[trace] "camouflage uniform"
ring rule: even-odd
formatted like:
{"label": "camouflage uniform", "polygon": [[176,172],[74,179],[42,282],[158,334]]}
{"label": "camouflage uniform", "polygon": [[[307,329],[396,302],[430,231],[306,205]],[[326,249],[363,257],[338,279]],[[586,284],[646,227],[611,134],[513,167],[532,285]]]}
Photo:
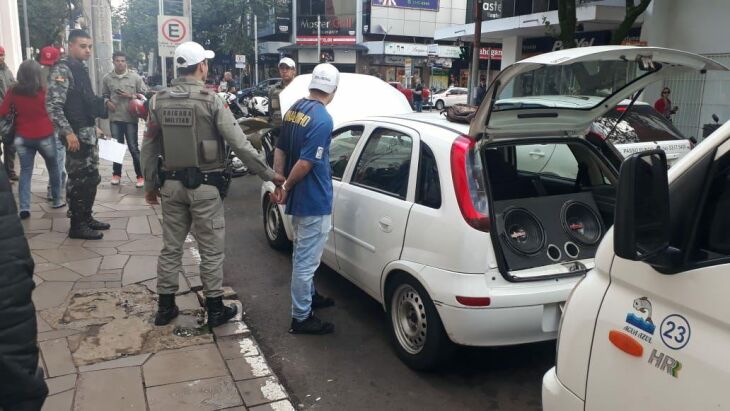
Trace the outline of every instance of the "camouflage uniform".
{"label": "camouflage uniform", "polygon": [[[65,139],[68,134],[75,133],[80,143],[80,148],[77,152],[67,151],[66,160],[66,169],[68,174],[67,193],[68,215],[71,219],[72,228],[92,221],[92,208],[97,191],[97,187],[101,180],[98,168],[99,163],[96,126],[84,126],[74,130],[67,116],[67,97],[69,93],[75,86],[75,81],[69,66],[71,57],[67,57],[56,63],[51,70],[49,77],[49,84],[47,92],[46,107],[56,130],[62,140],[67,145]],[[99,99],[95,104],[104,104],[103,100]],[[75,64],[84,64],[76,61]]]}
{"label": "camouflage uniform", "polygon": [[269,106],[269,121],[273,129],[272,131],[277,137],[282,124],[282,114],[279,94],[284,90],[285,86],[281,80],[278,83],[270,87],[268,92]]}

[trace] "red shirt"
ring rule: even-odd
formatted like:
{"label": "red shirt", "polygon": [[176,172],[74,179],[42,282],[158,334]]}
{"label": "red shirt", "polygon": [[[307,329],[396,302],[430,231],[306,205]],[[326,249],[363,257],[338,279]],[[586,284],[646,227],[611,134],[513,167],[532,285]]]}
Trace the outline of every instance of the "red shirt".
{"label": "red shirt", "polygon": [[48,137],[54,134],[54,130],[53,125],[47,112],[45,104],[46,90],[43,89],[34,96],[28,96],[16,95],[9,89],[0,106],[0,116],[5,116],[9,114],[11,102],[15,105],[16,114],[15,127],[15,131],[16,135],[29,139],[40,139]]}

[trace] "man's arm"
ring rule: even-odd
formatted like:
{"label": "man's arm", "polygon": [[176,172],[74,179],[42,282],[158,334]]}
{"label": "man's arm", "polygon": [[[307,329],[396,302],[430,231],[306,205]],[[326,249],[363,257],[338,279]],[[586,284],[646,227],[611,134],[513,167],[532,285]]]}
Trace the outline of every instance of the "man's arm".
{"label": "man's arm", "polygon": [[111,90],[109,86],[110,77],[108,73],[103,79],[102,84],[102,96],[107,99],[111,99]]}
{"label": "man's arm", "polygon": [[243,132],[233,116],[232,112],[224,107],[224,103],[221,98],[216,97],[215,102],[214,114],[216,121],[217,128],[225,140],[232,148],[236,154],[246,165],[250,169],[264,181],[272,181],[279,186],[283,182],[283,177],[275,172],[266,164],[265,160],[252,145]]}
{"label": "man's arm", "polygon": [[[154,112],[150,110],[146,125],[140,156],[140,161],[145,182],[145,197],[150,204],[157,204],[157,185],[159,180],[158,169],[158,158],[162,152],[162,134]],[[155,103],[154,95],[150,103],[150,107],[153,107]]]}
{"label": "man's arm", "polygon": [[285,166],[287,159],[287,153],[283,150],[279,148],[276,148],[274,154],[274,171],[281,175],[285,175]]}
{"label": "man's arm", "polygon": [[73,79],[70,70],[66,64],[55,64],[51,70],[46,98],[46,109],[53,124],[59,135],[66,138],[69,150],[74,151],[74,145],[78,150],[78,142],[69,122],[64,113],[64,106],[66,101],[68,90],[71,86]]}
{"label": "man's arm", "polygon": [[147,87],[143,80],[142,80],[141,76],[137,75],[136,76],[136,91],[137,93],[141,93],[143,94],[147,92]]}

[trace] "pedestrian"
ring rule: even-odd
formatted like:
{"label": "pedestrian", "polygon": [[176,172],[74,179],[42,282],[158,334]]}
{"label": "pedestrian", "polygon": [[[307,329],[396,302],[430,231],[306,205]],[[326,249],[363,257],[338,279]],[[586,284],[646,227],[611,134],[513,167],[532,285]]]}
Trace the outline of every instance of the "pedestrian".
{"label": "pedestrian", "polygon": [[[145,178],[145,198],[149,204],[158,204],[158,197],[162,199],[163,248],[158,259],[157,274],[158,310],[155,320],[155,325],[166,325],[178,315],[179,310],[175,303],[175,294],[178,290],[178,277],[182,269],[183,245],[189,232],[197,239],[201,260],[200,273],[206,299],[208,325],[215,328],[237,315],[236,307],[223,306],[222,291],[225,231],[224,209],[222,199],[230,181],[224,172],[227,160],[225,145],[229,145],[240,159],[260,178],[281,185],[285,179],[271,170],[249,142],[223,100],[214,92],[203,87],[208,73],[208,60],[216,55],[195,42],[186,42],[176,48],[174,58],[177,65],[179,78],[174,81],[169,89],[158,92],[149,103],[150,111],[141,155],[142,167]],[[158,171],[158,159],[161,155],[162,160]]]}
{"label": "pedestrian", "polygon": [[661,92],[661,96],[654,104],[654,108],[662,115],[669,120],[671,120],[671,116],[678,111],[678,106],[672,106],[672,102],[669,98],[671,91],[668,87],[664,87]]}
{"label": "pedestrian", "polygon": [[296,76],[296,65],[293,59],[285,57],[279,61],[278,70],[281,80],[269,88],[268,94],[269,104],[269,122],[272,127],[271,133],[274,138],[274,145],[279,135],[282,123],[282,115],[280,99],[280,94],[293,80]]}
{"label": "pedestrian", "polygon": [[450,77],[448,85],[449,89],[451,87],[458,87],[459,85],[454,74],[451,74]]}
{"label": "pedestrian", "polygon": [[[48,82],[51,69],[60,57],[60,50],[53,46],[48,46],[41,49],[39,61],[41,65],[41,77],[43,89],[47,91],[49,82]],[[65,168],[65,161],[66,153],[64,145],[54,129],[54,139],[57,151],[57,156],[56,156],[61,179],[61,194],[62,198],[65,197],[64,192],[66,184],[67,176]],[[53,200],[50,182],[47,186],[47,199]]]}
{"label": "pedestrian", "polygon": [[284,115],[281,133],[276,150],[274,170],[287,176],[286,183],[274,191],[273,200],[286,206],[285,213],[292,216],[294,236],[291,289],[292,304],[290,333],[315,334],[326,334],[334,331],[334,324],[318,319],[311,310],[334,305],[334,300],[323,296],[316,291],[313,280],[315,272],[319,265],[325,244],[332,225],[331,221],[333,193],[329,156],[329,150],[333,121],[325,106],[333,100],[339,81],[339,72],[332,64],[324,63],[314,68],[309,86],[309,96],[297,101]]}
{"label": "pedestrian", "polygon": [[[117,51],[112,54],[114,69],[103,78],[102,94],[107,100],[107,107],[109,111],[110,128],[112,137],[122,144],[126,143],[133,161],[136,178],[136,187],[141,189],[144,185],[144,180],[140,165],[140,155],[138,139],[138,117],[130,112],[130,104],[131,100],[139,99],[138,94],[146,93],[147,89],[140,76],[128,69],[126,56],[122,51]],[[111,184],[116,185],[121,184],[122,168],[122,163],[114,163]]]}
{"label": "pedestrian", "polygon": [[33,174],[35,154],[39,152],[45,161],[49,176],[53,203],[51,208],[60,208],[65,206],[61,194],[61,179],[58,167],[57,156],[53,125],[47,113],[45,104],[46,90],[42,88],[40,64],[33,60],[27,60],[20,65],[18,72],[18,81],[6,93],[5,97],[0,105],[0,116],[7,116],[12,105],[16,110],[14,143],[20,160],[21,170],[18,192],[21,219],[26,219],[30,217],[31,198],[31,181]]}
{"label": "pedestrian", "polygon": [[48,393],[43,371],[39,366],[39,351],[37,343],[37,320],[35,308],[31,296],[34,285],[33,276],[34,264],[24,232],[17,215],[17,210],[6,171],[0,167],[0,242],[3,246],[0,264],[0,306],[0,410],[40,410]]}
{"label": "pedestrian", "polygon": [[100,230],[110,229],[110,224],[98,221],[92,217],[92,210],[100,178],[98,167],[99,160],[95,119],[103,115],[104,99],[94,94],[88,70],[84,63],[91,56],[92,39],[84,30],[75,29],[70,32],[68,39],[68,55],[58,61],[51,70],[46,101],[46,107],[57,132],[64,142],[67,150],[66,167],[68,175],[66,200],[69,208],[70,225],[69,238],[96,240],[104,238]]}
{"label": "pedestrian", "polygon": [[233,77],[232,73],[229,71],[225,71],[223,77],[221,84],[220,84],[222,91],[226,91],[227,90],[231,87],[236,87],[237,89],[239,85]]}
{"label": "pedestrian", "polygon": [[414,81],[415,87],[413,93],[413,99],[414,107],[416,112],[422,112],[423,102],[423,86],[421,83],[420,78],[416,77],[415,76]]}
{"label": "pedestrian", "polygon": [[[0,152],[3,156],[4,167],[11,181],[17,181],[18,177],[15,171],[14,163],[16,152],[14,144],[14,136],[9,135],[7,136],[0,136]],[[5,49],[0,45],[0,103],[4,99],[6,92],[13,84],[15,80],[11,71],[5,62]]]}
{"label": "pedestrian", "polygon": [[486,95],[487,90],[486,85],[486,78],[483,76],[480,77],[480,82],[476,90],[475,104],[476,106],[480,106]]}

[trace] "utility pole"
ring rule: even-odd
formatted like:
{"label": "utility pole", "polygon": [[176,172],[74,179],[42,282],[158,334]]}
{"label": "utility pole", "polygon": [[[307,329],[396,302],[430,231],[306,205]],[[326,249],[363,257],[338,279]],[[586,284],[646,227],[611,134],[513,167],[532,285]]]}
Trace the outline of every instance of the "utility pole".
{"label": "utility pole", "polygon": [[27,0],[23,0],[23,7],[24,29],[24,38],[25,36],[26,50],[25,59],[32,59],[32,47],[30,43],[29,33],[28,18],[28,14],[27,10],[28,8],[27,4]]}
{"label": "utility pole", "polygon": [[[160,68],[161,72],[161,82],[163,87],[167,89],[167,75],[166,58],[160,50],[159,52],[161,64]],[[164,17],[164,0],[159,0],[159,15]],[[159,51],[159,45],[158,48]]]}
{"label": "utility pole", "polygon": [[258,66],[259,57],[258,54],[258,41],[257,26],[258,28],[257,21],[257,15],[254,14],[254,54],[255,58],[254,65],[255,63],[254,81],[256,85],[257,85],[259,81]]}
{"label": "utility pole", "polygon": [[468,94],[470,103],[474,104],[476,100],[476,95],[475,91],[478,86],[479,61],[480,57],[481,41],[482,6],[481,0],[473,0],[475,20],[474,25],[474,37],[472,57],[469,80]]}
{"label": "utility pole", "polygon": [[321,63],[321,17],[318,13],[317,18],[317,57],[319,62]]}

